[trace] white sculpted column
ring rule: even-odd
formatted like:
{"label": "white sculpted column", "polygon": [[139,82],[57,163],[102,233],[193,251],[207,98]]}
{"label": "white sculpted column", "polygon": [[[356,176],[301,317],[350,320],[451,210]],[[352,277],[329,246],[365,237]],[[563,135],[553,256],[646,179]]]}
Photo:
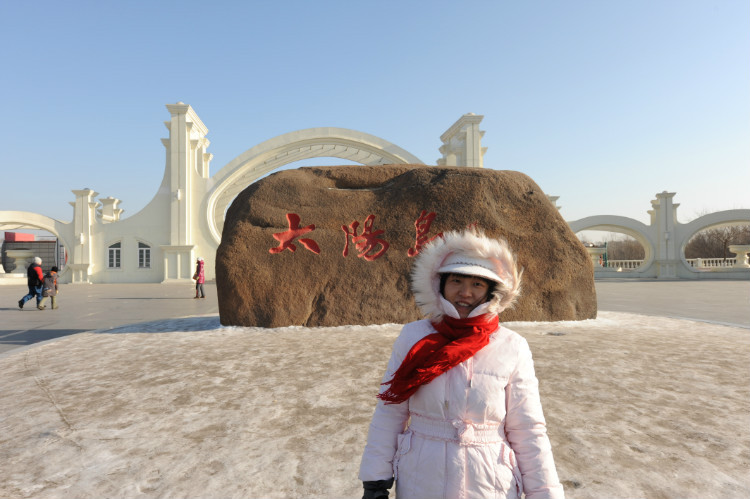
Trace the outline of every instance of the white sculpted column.
{"label": "white sculpted column", "polygon": [[70,251],[70,262],[66,265],[72,270],[72,283],[89,283],[94,266],[93,252],[94,248],[92,239],[93,235],[92,227],[96,220],[96,210],[99,205],[94,199],[99,193],[87,188],[72,191],[76,196],[76,201],[70,203],[74,208],[73,224],[75,241]]}
{"label": "white sculpted column", "polygon": [[657,194],[657,199],[652,201],[653,212],[651,212],[652,224],[655,227],[657,278],[673,278],[677,277],[677,267],[680,262],[679,250],[675,235],[676,219],[676,210],[679,204],[673,203],[674,192],[663,191]]}
{"label": "white sculpted column", "polygon": [[167,164],[170,193],[169,201],[170,205],[169,244],[161,246],[164,257],[164,280],[190,280],[192,274],[193,252],[195,245],[193,230],[196,225],[194,204],[199,201],[194,198],[195,186],[208,176],[208,166],[212,156],[205,151],[210,142],[204,137],[209,131],[190,105],[180,102],[166,106],[172,117],[166,124],[169,130],[169,138],[163,141],[167,151]]}
{"label": "white sculpted column", "polygon": [[437,160],[438,166],[452,166],[483,167],[483,156],[487,148],[482,148],[481,139],[485,132],[479,129],[479,125],[484,116],[469,113],[464,115],[449,128],[440,138],[443,144],[439,149],[443,157]]}

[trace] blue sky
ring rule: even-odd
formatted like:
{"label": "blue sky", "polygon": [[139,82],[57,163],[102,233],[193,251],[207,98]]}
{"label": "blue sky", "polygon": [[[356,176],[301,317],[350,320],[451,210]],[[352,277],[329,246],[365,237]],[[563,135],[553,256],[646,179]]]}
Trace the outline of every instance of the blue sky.
{"label": "blue sky", "polygon": [[121,199],[125,218],[142,209],[157,191],[163,175],[166,104],[182,101],[192,106],[209,129],[212,174],[252,146],[288,131],[331,125],[363,131],[397,144],[430,165],[439,158],[440,135],[465,112],[484,115],[485,168],[519,170],[534,179],[547,194],[557,195],[566,221],[601,214],[623,215],[647,222],[651,199],[660,191],[675,192],[682,223],[706,212],[750,207],[750,3],[745,0],[555,1],[286,1],[198,2],[194,1],[46,2],[4,2],[0,8],[0,43],[3,65],[0,81],[3,190],[0,195],[0,210],[32,211],[68,221],[72,215],[73,189],[88,188]]}

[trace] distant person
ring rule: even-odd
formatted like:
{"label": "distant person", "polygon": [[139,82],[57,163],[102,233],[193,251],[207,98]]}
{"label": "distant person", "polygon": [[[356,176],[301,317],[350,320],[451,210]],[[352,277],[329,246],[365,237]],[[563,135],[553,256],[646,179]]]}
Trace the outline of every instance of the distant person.
{"label": "distant person", "polygon": [[38,307],[42,298],[42,288],[44,277],[41,265],[42,261],[41,257],[35,257],[32,264],[27,268],[27,283],[29,292],[17,302],[19,307],[22,310],[25,303],[35,297],[36,297]]}
{"label": "distant person", "polygon": [[522,496],[537,499],[563,499],[564,493],[557,474],[547,433],[530,349],[524,337],[499,324],[498,314],[514,303],[520,291],[520,273],[517,269],[515,257],[503,239],[489,239],[478,231],[449,232],[425,246],[414,263],[411,286],[417,303],[427,318],[405,325],[394,344],[369,430],[359,474],[364,486],[363,499],[387,498],[395,479],[397,499],[474,498],[518,499]]}
{"label": "distant person", "polygon": [[194,298],[205,298],[204,285],[205,279],[204,260],[201,256],[197,260],[197,264],[193,279],[196,280],[196,293]]}
{"label": "distant person", "polygon": [[44,303],[47,297],[51,297],[51,309],[58,309],[57,301],[58,285],[57,286],[58,267],[54,266],[44,275],[42,295],[43,296],[37,308],[43,311],[46,307]]}

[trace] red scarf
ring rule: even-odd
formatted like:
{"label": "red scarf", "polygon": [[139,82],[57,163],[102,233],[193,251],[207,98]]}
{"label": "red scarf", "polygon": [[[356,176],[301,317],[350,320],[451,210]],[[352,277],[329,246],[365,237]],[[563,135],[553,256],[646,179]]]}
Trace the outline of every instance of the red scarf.
{"label": "red scarf", "polygon": [[484,314],[473,318],[460,319],[444,316],[441,322],[432,325],[438,332],[426,336],[420,340],[411,348],[391,380],[382,384],[391,386],[377,397],[389,404],[397,404],[405,401],[423,385],[428,383],[441,374],[471,357],[489,343],[489,336],[498,329],[499,321],[498,316],[494,314]]}

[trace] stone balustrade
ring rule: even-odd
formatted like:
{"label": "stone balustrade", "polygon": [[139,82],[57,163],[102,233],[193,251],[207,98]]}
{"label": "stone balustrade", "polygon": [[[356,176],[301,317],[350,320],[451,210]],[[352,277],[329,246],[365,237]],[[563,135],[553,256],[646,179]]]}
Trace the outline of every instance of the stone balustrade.
{"label": "stone balustrade", "polygon": [[[735,257],[729,258],[698,258],[686,259],[687,263],[693,268],[714,269],[744,267],[742,263],[738,264]],[[608,260],[605,265],[599,264],[598,257],[594,268],[602,268],[624,270],[631,270],[636,269],[644,263],[644,260]],[[746,260],[744,265],[747,265]]]}
{"label": "stone balustrade", "polygon": [[693,259],[685,259],[693,268],[727,268],[735,266],[736,258],[695,258]]}
{"label": "stone balustrade", "polygon": [[607,260],[607,268],[626,269],[635,269],[642,265],[643,260]]}

